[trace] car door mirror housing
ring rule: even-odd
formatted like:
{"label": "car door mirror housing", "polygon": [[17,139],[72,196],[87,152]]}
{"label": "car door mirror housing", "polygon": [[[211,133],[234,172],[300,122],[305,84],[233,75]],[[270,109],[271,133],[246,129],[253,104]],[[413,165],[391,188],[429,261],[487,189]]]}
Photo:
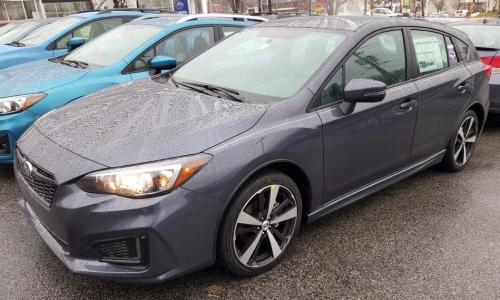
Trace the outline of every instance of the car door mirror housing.
{"label": "car door mirror housing", "polygon": [[376,80],[366,79],[351,79],[346,85],[344,91],[344,101],[349,103],[364,102],[378,102],[382,101],[385,97],[387,88],[385,83]]}
{"label": "car door mirror housing", "polygon": [[163,70],[169,70],[174,69],[177,65],[176,59],[170,56],[155,56],[150,60],[148,64],[150,69],[154,70],[158,73],[162,71]]}
{"label": "car door mirror housing", "polygon": [[80,37],[74,37],[70,39],[67,44],[68,50],[69,51],[71,51],[83,45],[86,41],[84,38]]}

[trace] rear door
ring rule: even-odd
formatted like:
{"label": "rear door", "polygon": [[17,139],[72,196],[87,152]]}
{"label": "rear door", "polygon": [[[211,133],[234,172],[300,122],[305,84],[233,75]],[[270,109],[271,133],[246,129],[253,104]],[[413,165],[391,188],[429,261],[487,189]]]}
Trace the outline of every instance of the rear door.
{"label": "rear door", "polygon": [[[405,40],[402,28],[377,33],[366,40],[348,57],[341,68],[335,71],[328,83],[323,88],[317,111],[323,124],[324,148],[325,200],[337,199],[355,190],[374,182],[407,166],[409,162],[417,114],[416,103],[417,89],[414,83],[407,80],[408,53],[405,49]],[[343,86],[352,79],[371,79],[384,82],[388,86],[385,99],[377,103],[358,103],[349,109],[345,109],[346,103],[342,102]]]}
{"label": "rear door", "polygon": [[415,80],[418,90],[418,117],[412,154],[412,161],[419,161],[445,149],[451,134],[465,105],[471,96],[471,92],[473,88],[473,80],[471,74],[463,62],[460,62],[456,47],[449,36],[437,31],[419,29],[410,29],[412,51],[416,64],[414,72]]}

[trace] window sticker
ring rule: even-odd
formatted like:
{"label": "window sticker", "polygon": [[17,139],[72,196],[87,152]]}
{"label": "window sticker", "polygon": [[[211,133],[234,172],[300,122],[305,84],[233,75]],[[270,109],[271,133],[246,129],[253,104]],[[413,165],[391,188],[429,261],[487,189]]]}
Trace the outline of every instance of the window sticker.
{"label": "window sticker", "polygon": [[435,37],[421,37],[414,40],[415,49],[420,73],[427,73],[436,70],[444,68],[444,62],[443,64],[442,54],[440,46],[440,41]]}

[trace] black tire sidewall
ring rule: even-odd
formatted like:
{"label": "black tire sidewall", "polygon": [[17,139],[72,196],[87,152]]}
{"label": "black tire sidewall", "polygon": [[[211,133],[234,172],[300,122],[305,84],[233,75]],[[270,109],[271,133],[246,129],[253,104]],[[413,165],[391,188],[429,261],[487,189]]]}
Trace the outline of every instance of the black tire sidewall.
{"label": "black tire sidewall", "polygon": [[[237,194],[233,198],[222,220],[218,242],[217,257],[218,261],[225,268],[232,273],[241,276],[254,276],[265,272],[273,268],[286,254],[294,240],[300,227],[302,211],[302,199],[300,191],[296,183],[289,176],[277,171],[266,171],[254,177],[244,184]],[[272,184],[279,184],[289,189],[293,194],[295,198],[297,209],[297,215],[296,226],[288,244],[279,257],[272,262],[264,266],[257,268],[251,268],[241,264],[235,253],[233,243],[233,235],[237,219],[241,210],[250,198],[262,188]]]}

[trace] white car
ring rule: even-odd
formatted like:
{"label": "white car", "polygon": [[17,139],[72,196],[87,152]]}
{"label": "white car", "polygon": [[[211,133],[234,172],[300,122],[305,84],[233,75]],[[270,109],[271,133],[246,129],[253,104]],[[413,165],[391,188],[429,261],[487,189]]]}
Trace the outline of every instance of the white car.
{"label": "white car", "polygon": [[454,16],[457,17],[466,17],[468,12],[468,10],[456,10]]}
{"label": "white car", "polygon": [[381,16],[396,17],[400,17],[403,15],[399,13],[394,13],[393,11],[388,8],[383,7],[381,8],[374,8],[372,11],[371,15],[374,16]]}

